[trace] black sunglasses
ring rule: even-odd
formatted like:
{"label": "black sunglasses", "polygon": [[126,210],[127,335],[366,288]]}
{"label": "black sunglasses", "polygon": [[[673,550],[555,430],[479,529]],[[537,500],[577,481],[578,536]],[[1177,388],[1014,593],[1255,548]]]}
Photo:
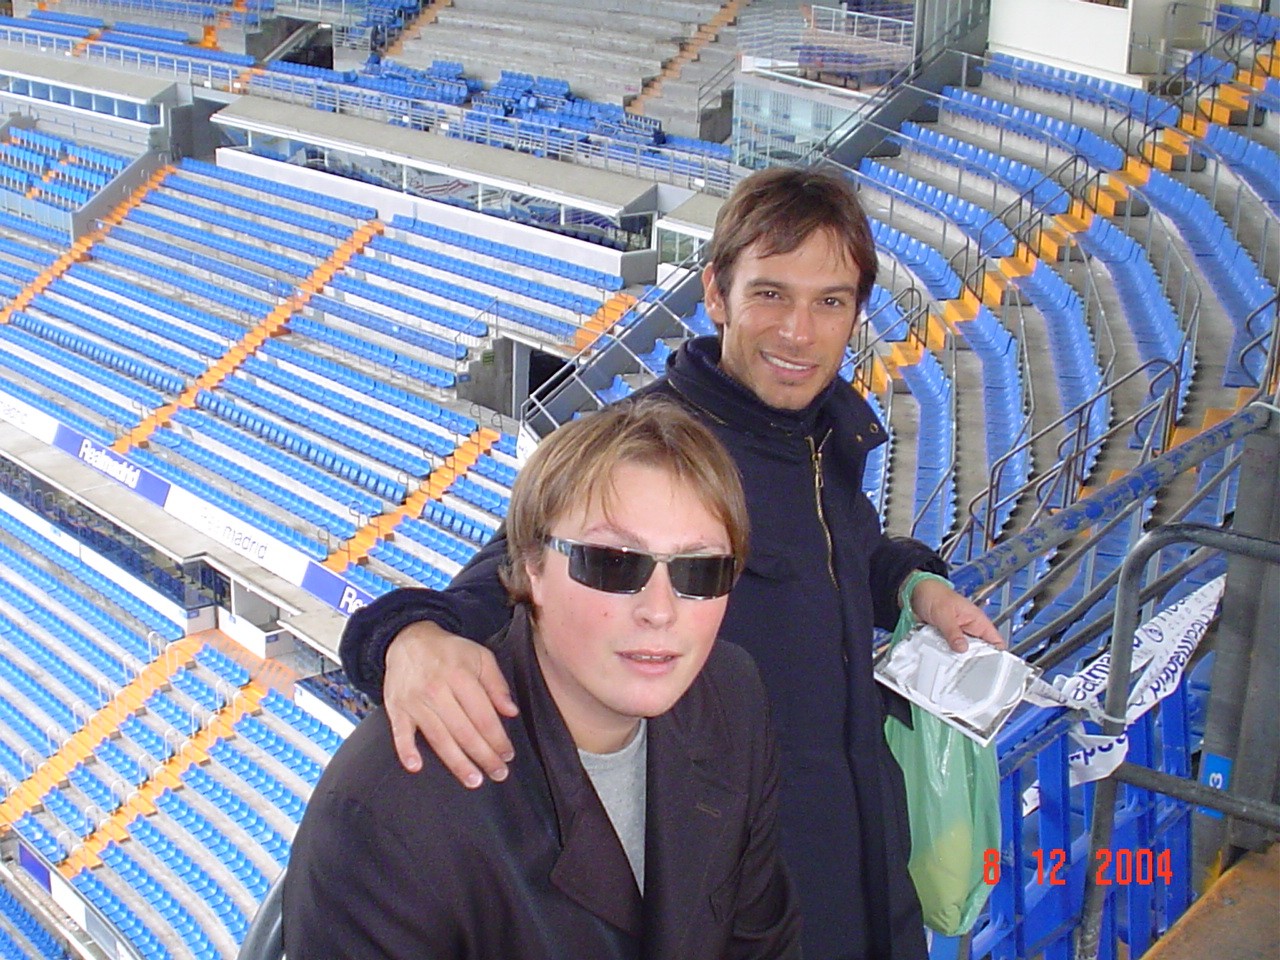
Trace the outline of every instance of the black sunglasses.
{"label": "black sunglasses", "polygon": [[648,582],[659,562],[665,563],[673,590],[678,597],[697,600],[718,598],[729,593],[736,579],[735,558],[731,555],[677,554],[668,555],[648,553],[631,549],[589,544],[550,536],[546,542],[549,547],[569,558],[568,572],[571,579],[586,586],[606,593],[631,595],[640,592]]}

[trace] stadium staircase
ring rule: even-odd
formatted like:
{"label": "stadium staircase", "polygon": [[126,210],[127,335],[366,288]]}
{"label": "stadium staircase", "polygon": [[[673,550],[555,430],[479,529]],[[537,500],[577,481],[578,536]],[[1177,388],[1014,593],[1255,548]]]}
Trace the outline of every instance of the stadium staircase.
{"label": "stadium staircase", "polygon": [[480,457],[490,450],[502,435],[489,428],[479,428],[470,436],[431,473],[420,487],[406,498],[403,504],[374,518],[326,559],[323,565],[340,573],[350,564],[362,562],[379,540],[393,540],[394,530],[403,520],[421,517],[428,500],[440,500],[455,480],[466,475]]}
{"label": "stadium staircase", "polygon": [[626,316],[627,312],[636,305],[637,299],[634,295],[620,291],[613,294],[611,298],[602,304],[595,314],[586,320],[575,334],[574,347],[580,351],[590,348],[598,342],[600,337]]}
{"label": "stadium staircase", "polygon": [[166,426],[179,409],[195,409],[200,390],[213,390],[240,368],[246,359],[271,338],[284,332],[291,317],[302,308],[375,237],[382,233],[385,225],[374,219],[358,226],[349,237],[336,247],[331,255],[298,285],[294,294],[271,309],[267,315],[181,394],[175,402],[152,412],[131,431],[113,444],[113,449],[120,453],[145,444],[156,429]]}
{"label": "stadium staircase", "polygon": [[665,83],[680,78],[683,68],[696,59],[707,45],[715,41],[720,32],[736,20],[742,8],[749,4],[751,0],[727,0],[720,9],[707,21],[698,26],[692,37],[681,43],[679,53],[664,64],[660,74],[644,81],[640,93],[626,106],[629,112],[644,116],[646,103],[661,96]]}
{"label": "stadium staircase", "polygon": [[[69,879],[85,868],[94,868],[102,865],[101,853],[108,843],[124,841],[130,835],[125,825],[138,815],[149,816],[157,812],[156,801],[165,790],[178,790],[184,785],[180,774],[192,764],[203,764],[210,760],[209,750],[219,738],[230,738],[236,735],[236,723],[245,715],[256,710],[266,692],[253,683],[241,688],[233,699],[210,717],[209,721],[191,737],[157,770],[104,822],[75,849],[58,868]],[[190,650],[191,654],[200,646],[198,642]]]}
{"label": "stadium staircase", "polygon": [[57,751],[43,763],[0,804],[0,821],[11,826],[25,814],[39,806],[48,790],[63,781],[72,768],[90,758],[97,744],[114,733],[127,717],[143,707],[145,700],[167,682],[174,663],[189,659],[202,644],[198,639],[184,638],[173,642],[167,649],[171,651],[148,664]]}

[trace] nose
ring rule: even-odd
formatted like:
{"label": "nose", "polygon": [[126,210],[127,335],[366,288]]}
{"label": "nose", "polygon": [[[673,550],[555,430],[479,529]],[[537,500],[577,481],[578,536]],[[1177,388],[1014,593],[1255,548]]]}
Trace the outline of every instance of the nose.
{"label": "nose", "polygon": [[779,329],[779,333],[784,341],[797,346],[808,346],[814,342],[816,322],[811,306],[808,302],[797,300],[794,306],[787,314]]}
{"label": "nose", "polygon": [[641,624],[654,628],[668,627],[675,619],[677,598],[670,581],[666,563],[661,561],[656,567],[648,582],[636,597],[635,616]]}

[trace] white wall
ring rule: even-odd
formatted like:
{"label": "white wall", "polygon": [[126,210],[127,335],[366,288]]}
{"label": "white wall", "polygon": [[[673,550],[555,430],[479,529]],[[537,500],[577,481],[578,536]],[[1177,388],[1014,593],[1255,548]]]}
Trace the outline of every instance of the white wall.
{"label": "white wall", "polygon": [[1131,9],[1107,6],[1080,0],[992,0],[989,39],[990,51],[1020,56],[1134,85],[1139,82],[1129,76],[1130,38],[1133,32]]}

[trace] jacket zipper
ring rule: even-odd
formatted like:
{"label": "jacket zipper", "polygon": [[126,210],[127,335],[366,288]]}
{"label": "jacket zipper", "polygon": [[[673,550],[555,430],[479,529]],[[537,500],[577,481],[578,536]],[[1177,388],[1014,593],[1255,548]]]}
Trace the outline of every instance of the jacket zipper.
{"label": "jacket zipper", "polygon": [[817,445],[811,435],[806,437],[810,450],[812,463],[814,471],[814,486],[815,504],[819,521],[824,533],[827,549],[827,568],[832,584],[838,589],[839,585],[834,571],[833,550],[833,542],[827,523],[821,498],[823,482],[822,475],[822,448],[829,435],[829,431]]}

